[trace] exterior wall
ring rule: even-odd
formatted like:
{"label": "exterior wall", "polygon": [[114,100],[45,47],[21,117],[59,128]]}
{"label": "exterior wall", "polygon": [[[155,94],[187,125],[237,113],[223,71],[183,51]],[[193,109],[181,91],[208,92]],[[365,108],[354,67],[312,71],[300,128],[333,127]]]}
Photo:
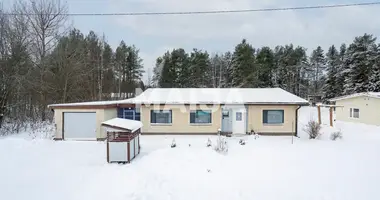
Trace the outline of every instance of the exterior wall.
{"label": "exterior wall", "polygon": [[[287,134],[285,135],[295,134],[296,130],[296,109],[299,107],[296,105],[267,105],[269,106],[263,105],[248,105],[248,131],[253,129],[256,133],[263,134],[268,134],[272,135],[281,134]],[[280,125],[269,125],[263,123],[263,110],[284,110],[284,123]]]}
{"label": "exterior wall", "polygon": [[116,117],[116,108],[102,109],[75,109],[69,108],[71,109],[55,109],[54,112],[55,127],[56,127],[55,139],[64,139],[62,138],[63,126],[63,113],[66,112],[96,112],[96,123],[97,125],[96,130],[96,134],[97,138],[101,139],[106,137],[106,133],[103,127],[101,127],[101,123],[106,120],[111,119]]}
{"label": "exterior wall", "polygon": [[[209,106],[213,112],[212,113],[212,123],[210,124],[194,125],[190,124],[190,116],[189,111],[200,107],[198,106],[190,105],[161,105],[149,106],[141,105],[141,120],[143,124],[142,131],[143,134],[216,134],[221,127],[221,118],[222,110],[221,105]],[[295,133],[296,121],[296,114],[297,105],[270,105],[266,106],[262,105],[249,105],[248,108],[247,131],[253,130],[257,133],[263,134],[280,135],[284,134],[289,135]],[[172,124],[164,125],[156,125],[150,123],[150,110],[157,110],[161,109],[172,110]],[[281,125],[263,125],[263,110],[272,110],[284,110],[284,123]],[[202,109],[206,110],[205,105],[202,105]]]}
{"label": "exterior wall", "polygon": [[[380,126],[380,99],[369,97],[365,97],[361,96],[363,97],[358,97],[336,101],[336,105],[339,106],[343,106],[341,107],[337,107],[336,110],[336,119],[342,121],[358,123],[363,123],[371,125],[375,125]],[[359,110],[359,118],[351,118],[350,115],[350,108],[358,108]]]}
{"label": "exterior wall", "polygon": [[[196,125],[190,124],[190,110],[193,110],[199,108],[199,106],[179,105],[161,105],[149,106],[142,105],[140,110],[141,114],[141,120],[143,124],[142,133],[149,134],[216,134],[221,126],[221,109],[220,105],[212,106],[208,107],[214,112],[212,112],[212,123],[208,124]],[[163,109],[168,110],[172,110],[172,124],[165,125],[159,124],[161,125],[150,124],[150,110],[155,110]],[[206,105],[202,105],[201,108],[207,110]]]}

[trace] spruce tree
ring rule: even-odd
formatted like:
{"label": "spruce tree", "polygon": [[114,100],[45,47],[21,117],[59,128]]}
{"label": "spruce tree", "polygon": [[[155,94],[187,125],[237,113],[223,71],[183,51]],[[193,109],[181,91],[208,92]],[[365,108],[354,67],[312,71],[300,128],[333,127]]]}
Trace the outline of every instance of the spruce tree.
{"label": "spruce tree", "polygon": [[344,90],[345,80],[348,75],[348,70],[349,72],[348,66],[345,61],[346,57],[346,53],[347,49],[346,44],[342,44],[340,47],[339,58],[339,65],[337,70],[336,85],[336,95],[334,96],[341,96],[344,94]]}
{"label": "spruce tree", "polygon": [[258,72],[258,87],[264,88],[267,87],[273,87],[273,72],[275,64],[274,55],[273,51],[268,47],[263,47],[263,48],[259,50],[256,56],[256,61]]}
{"label": "spruce tree", "polygon": [[346,58],[345,62],[349,67],[349,74],[346,78],[344,89],[345,88],[344,94],[348,94],[366,92],[370,91],[370,75],[372,68],[376,62],[377,49],[377,45],[375,44],[376,38],[368,34],[364,34],[366,35],[360,37],[356,37],[353,43],[349,47],[346,54]]}
{"label": "spruce tree", "polygon": [[199,50],[195,49],[194,49],[190,57],[190,73],[191,87],[200,88],[204,88],[209,87],[212,85],[211,76],[211,71],[209,55],[207,52],[203,52]]}
{"label": "spruce tree", "polygon": [[338,92],[337,83],[337,75],[339,64],[339,53],[335,47],[334,45],[329,48],[329,49],[326,55],[327,65],[327,76],[323,89],[323,100],[326,101],[331,98],[336,97]]}
{"label": "spruce tree", "polygon": [[370,83],[369,90],[375,92],[380,92],[380,44],[377,46],[375,60],[371,73],[370,79]]}
{"label": "spruce tree", "polygon": [[236,46],[233,54],[232,61],[232,86],[235,87],[257,87],[258,84],[257,71],[255,68],[255,50],[244,38],[241,43]]}

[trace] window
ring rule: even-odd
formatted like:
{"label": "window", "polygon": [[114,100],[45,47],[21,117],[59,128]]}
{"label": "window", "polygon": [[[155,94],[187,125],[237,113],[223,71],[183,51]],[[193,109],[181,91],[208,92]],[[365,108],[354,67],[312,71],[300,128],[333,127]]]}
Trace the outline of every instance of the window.
{"label": "window", "polygon": [[350,117],[353,118],[359,118],[360,114],[359,116],[360,110],[355,108],[350,108]]}
{"label": "window", "polygon": [[284,122],[284,110],[263,110],[263,123],[266,124],[283,124]]}
{"label": "window", "polygon": [[236,121],[242,121],[242,112],[236,112]]}
{"label": "window", "polygon": [[193,124],[210,124],[212,122],[211,119],[211,111],[195,110],[197,111],[190,111],[190,123]]}
{"label": "window", "polygon": [[120,118],[134,120],[140,121],[140,109],[138,108],[118,108],[117,111],[117,117]]}
{"label": "window", "polygon": [[170,110],[151,110],[151,123],[156,124],[171,124],[172,122],[172,111]]}

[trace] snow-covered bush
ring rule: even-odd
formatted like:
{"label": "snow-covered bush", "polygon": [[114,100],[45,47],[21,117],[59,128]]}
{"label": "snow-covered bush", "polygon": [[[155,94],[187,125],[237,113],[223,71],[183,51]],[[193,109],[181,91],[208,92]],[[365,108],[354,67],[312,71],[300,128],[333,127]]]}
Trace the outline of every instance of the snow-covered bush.
{"label": "snow-covered bush", "polygon": [[245,145],[245,140],[244,139],[240,139],[239,142],[240,145]]}
{"label": "snow-covered bush", "polygon": [[219,136],[216,142],[216,144],[214,148],[214,150],[220,153],[227,153],[228,151],[228,146],[226,138],[222,136]]}
{"label": "snow-covered bush", "polygon": [[175,148],[176,146],[176,142],[174,138],[173,138],[171,146],[171,148]]}
{"label": "snow-covered bush", "polygon": [[207,147],[211,147],[212,145],[212,143],[209,137],[208,140],[206,144]]}
{"label": "snow-covered bush", "polygon": [[337,132],[333,132],[330,136],[330,139],[334,141],[338,139],[342,139],[343,137],[342,132],[340,131],[335,131]]}
{"label": "snow-covered bush", "polygon": [[314,121],[309,121],[304,130],[309,135],[309,139],[316,139],[320,136],[321,132],[320,133],[321,127],[321,126],[318,122]]}

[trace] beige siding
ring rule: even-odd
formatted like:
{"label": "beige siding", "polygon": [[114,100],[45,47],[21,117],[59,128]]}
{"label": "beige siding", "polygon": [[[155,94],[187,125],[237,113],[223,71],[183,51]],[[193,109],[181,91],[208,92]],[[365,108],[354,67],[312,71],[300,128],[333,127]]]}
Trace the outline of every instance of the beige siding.
{"label": "beige siding", "polygon": [[96,123],[97,125],[96,130],[96,134],[97,138],[103,138],[107,137],[105,131],[101,127],[101,123],[106,120],[116,117],[116,108],[112,108],[114,109],[55,109],[54,114],[54,118],[56,129],[55,138],[58,139],[62,139],[63,123],[63,113],[66,112],[96,112]]}
{"label": "beige siding", "polygon": [[[371,125],[376,125],[380,126],[380,99],[369,97],[357,97],[353,98],[336,101],[336,105],[339,106],[344,106],[342,107],[337,107],[336,110],[336,119],[342,121],[359,123],[363,123]],[[358,108],[359,110],[359,118],[351,118],[350,115],[350,108]]]}
{"label": "beige siding", "polygon": [[[296,114],[296,110],[299,106],[285,105],[273,105],[267,106],[255,105],[252,105],[248,106],[248,128],[249,130],[253,129],[256,133],[278,134],[285,133],[295,133]],[[284,124],[278,125],[267,125],[263,124],[263,110],[284,110]]]}
{"label": "beige siding", "polygon": [[[189,111],[197,108],[196,107],[185,105],[164,105],[162,106],[154,106],[156,107],[150,106],[151,107],[145,106],[141,106],[141,120],[143,124],[142,132],[145,133],[164,133],[162,134],[169,133],[167,134],[174,133],[185,133],[214,134],[218,132],[218,130],[221,126],[221,109],[219,105],[214,107],[210,106],[209,110],[213,110],[212,115],[212,123],[205,125],[190,125],[190,116]],[[150,111],[155,109],[172,110],[172,124],[168,125],[154,125],[150,123]],[[205,111],[207,108],[204,108]]]}
{"label": "beige siding", "polygon": [[[180,133],[215,134],[221,126],[221,105],[209,106],[210,110],[212,110],[212,124],[204,125],[190,125],[190,116],[189,111],[196,109],[194,106],[174,105],[167,105],[157,106],[141,106],[141,120],[144,125],[142,129],[142,133]],[[248,108],[248,132],[252,129],[256,132],[260,133],[275,134],[288,134],[295,133],[295,126],[296,117],[295,113],[298,106],[277,105],[273,106],[268,106],[250,105]],[[155,125],[150,123],[150,111],[155,109],[172,110],[172,124],[166,125]],[[267,110],[284,110],[284,124],[280,125],[263,125],[263,110]]]}

